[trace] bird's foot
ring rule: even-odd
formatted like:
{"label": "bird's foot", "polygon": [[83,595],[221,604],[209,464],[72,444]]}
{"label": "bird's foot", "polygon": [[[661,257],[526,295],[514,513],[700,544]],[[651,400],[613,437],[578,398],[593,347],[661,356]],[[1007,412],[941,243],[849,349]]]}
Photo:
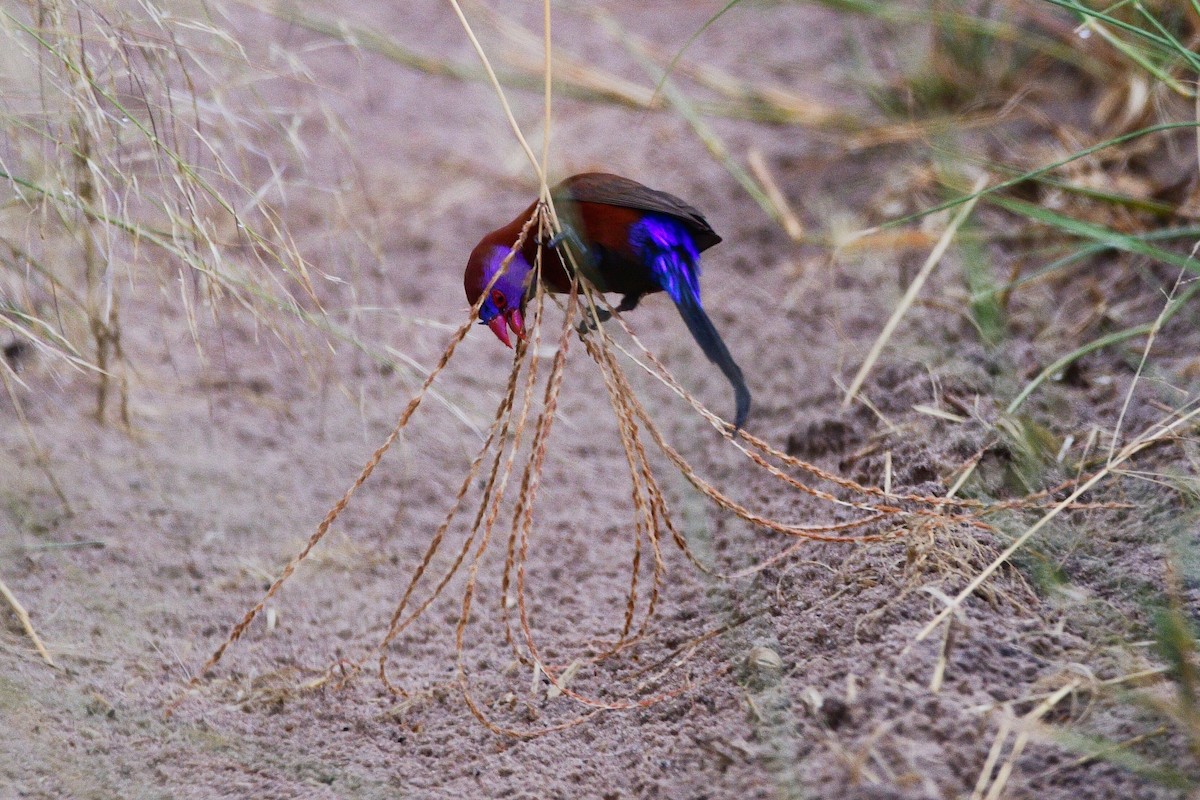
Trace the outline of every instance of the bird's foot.
{"label": "bird's foot", "polygon": [[581,338],[587,334],[597,329],[599,325],[611,318],[611,314],[607,310],[597,309],[595,318],[588,316],[576,326],[576,330]]}
{"label": "bird's foot", "polygon": [[616,313],[622,313],[635,310],[643,295],[636,293],[634,294],[628,294],[624,295],[621,302],[615,309]]}

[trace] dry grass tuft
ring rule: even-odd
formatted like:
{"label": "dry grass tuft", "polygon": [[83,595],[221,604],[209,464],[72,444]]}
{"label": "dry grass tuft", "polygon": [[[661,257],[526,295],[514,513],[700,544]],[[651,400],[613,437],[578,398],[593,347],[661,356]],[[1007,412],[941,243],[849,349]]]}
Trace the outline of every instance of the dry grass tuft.
{"label": "dry grass tuft", "polygon": [[[130,386],[138,370],[122,331],[122,308],[127,295],[153,289],[187,322],[199,357],[205,359],[207,331],[230,309],[247,310],[255,326],[306,353],[312,336],[359,340],[327,316],[309,266],[284,224],[278,207],[287,203],[286,157],[303,158],[302,145],[289,134],[287,112],[265,107],[255,98],[255,82],[279,77],[274,67],[256,64],[214,13],[166,14],[140,4],[107,0],[97,3],[43,3],[0,10],[3,67],[0,71],[0,179],[12,189],[12,199],[0,207],[0,327],[9,342],[37,349],[47,369],[79,371],[95,383],[95,416],[130,427]],[[291,152],[257,146],[265,140],[293,143]],[[17,377],[9,360],[0,360],[8,379]]]}

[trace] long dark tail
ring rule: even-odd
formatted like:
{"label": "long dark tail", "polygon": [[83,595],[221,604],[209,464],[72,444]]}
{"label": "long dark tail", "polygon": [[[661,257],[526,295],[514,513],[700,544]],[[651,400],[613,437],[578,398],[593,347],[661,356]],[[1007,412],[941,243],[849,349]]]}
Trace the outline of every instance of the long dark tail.
{"label": "long dark tail", "polygon": [[682,318],[696,341],[709,360],[716,364],[734,388],[736,401],[735,428],[739,429],[744,425],[751,406],[751,396],[740,368],[734,360],[725,344],[701,305],[698,298],[685,290],[676,305]]}
{"label": "long dark tail", "polygon": [[677,219],[667,216],[647,215],[631,228],[631,244],[651,270],[657,282],[672,299],[694,338],[710,361],[716,364],[733,386],[736,399],[735,428],[741,429],[748,415],[752,399],[741,371],[701,305],[699,281],[700,267],[698,250],[686,226]]}

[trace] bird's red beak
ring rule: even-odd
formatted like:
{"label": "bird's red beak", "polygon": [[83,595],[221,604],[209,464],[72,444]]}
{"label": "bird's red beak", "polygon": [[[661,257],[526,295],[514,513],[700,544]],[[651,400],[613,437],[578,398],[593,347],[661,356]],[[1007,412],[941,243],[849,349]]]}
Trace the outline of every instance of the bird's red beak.
{"label": "bird's red beak", "polygon": [[489,327],[496,336],[501,341],[510,349],[512,346],[508,333],[506,317],[498,315],[487,323]]}
{"label": "bird's red beak", "polygon": [[525,331],[523,317],[519,309],[514,308],[505,314],[498,315],[487,323],[492,332],[507,346],[511,348],[512,344],[508,332],[509,327],[520,339],[525,339]]}
{"label": "bird's red beak", "polygon": [[519,309],[514,308],[507,315],[509,324],[513,332],[521,339],[525,339],[525,331],[523,318]]}

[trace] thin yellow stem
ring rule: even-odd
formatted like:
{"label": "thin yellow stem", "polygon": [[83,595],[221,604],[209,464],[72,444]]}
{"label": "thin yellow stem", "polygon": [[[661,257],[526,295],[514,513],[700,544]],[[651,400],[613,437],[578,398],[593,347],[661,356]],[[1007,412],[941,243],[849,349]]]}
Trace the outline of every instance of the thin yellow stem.
{"label": "thin yellow stem", "polygon": [[464,14],[458,0],[449,0],[470,41],[481,61],[491,84],[499,99],[507,119],[522,148],[536,173],[541,184],[546,186],[546,179],[545,174],[534,153],[523,134],[489,59],[483,49],[470,24]]}

